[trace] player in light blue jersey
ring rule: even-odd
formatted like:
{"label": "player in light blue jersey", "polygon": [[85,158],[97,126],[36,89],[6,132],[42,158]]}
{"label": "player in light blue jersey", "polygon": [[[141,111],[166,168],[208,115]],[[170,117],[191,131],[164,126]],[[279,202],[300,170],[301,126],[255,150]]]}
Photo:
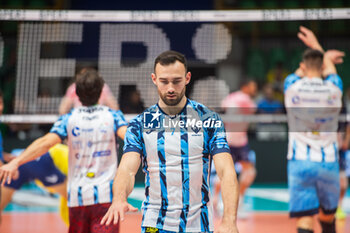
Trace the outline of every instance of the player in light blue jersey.
{"label": "player in light blue jersey", "polygon": [[291,217],[297,218],[297,227],[298,233],[314,233],[313,215],[318,214],[323,233],[336,233],[334,214],[337,208],[340,190],[339,181],[338,146],[337,136],[338,120],[342,100],[342,81],[336,72],[335,63],[341,61],[344,53],[335,50],[324,52],[314,34],[306,28],[301,27],[298,36],[309,48],[304,52],[302,61],[298,70],[286,78],[284,90],[285,96],[285,105],[287,110],[289,131],[288,164],[288,182],[290,197],[289,209]]}
{"label": "player in light blue jersey", "polygon": [[158,89],[159,101],[130,122],[125,138],[124,152],[113,187],[114,197],[111,207],[100,223],[108,225],[124,219],[125,212],[136,209],[127,203],[127,198],[134,186],[135,175],[142,161],[145,177],[145,199],[142,207],[143,211],[142,232],[159,232],[163,233],[180,232],[214,232],[212,204],[210,200],[209,181],[210,165],[213,160],[222,185],[222,194],[224,206],[224,213],[222,223],[216,232],[237,233],[236,218],[238,195],[238,185],[233,163],[227,142],[223,123],[217,114],[200,104],[185,97],[186,86],[190,81],[191,73],[187,71],[186,58],[181,54],[174,51],[166,51],[158,56],[155,61],[155,71],[152,75],[152,80]]}
{"label": "player in light blue jersey", "polygon": [[118,225],[108,226],[104,226],[100,224],[101,219],[108,209],[113,198],[112,187],[117,168],[117,152],[116,137],[118,136],[124,139],[127,124],[121,111],[116,111],[104,106],[97,104],[104,84],[104,80],[99,75],[96,70],[89,68],[76,76],[76,92],[83,106],[75,108],[69,113],[61,116],[56,122],[49,133],[33,142],[22,154],[14,159],[6,165],[0,167],[0,179],[3,185],[6,181],[10,183],[13,178],[19,166],[36,158],[46,153],[51,147],[67,138],[67,143],[69,148],[68,175],[68,194],[69,220],[70,224],[69,229],[69,233],[92,233],[107,232],[114,233],[119,231]]}

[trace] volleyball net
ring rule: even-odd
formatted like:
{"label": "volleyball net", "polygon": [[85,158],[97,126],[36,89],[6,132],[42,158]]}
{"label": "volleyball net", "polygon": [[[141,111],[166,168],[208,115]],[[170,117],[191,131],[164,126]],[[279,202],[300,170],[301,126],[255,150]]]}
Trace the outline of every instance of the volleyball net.
{"label": "volleyball net", "polygon": [[[186,91],[189,97],[211,108],[219,108],[222,99],[232,91],[237,90],[241,81],[249,77],[259,84],[260,98],[264,98],[264,86],[272,86],[274,98],[283,104],[283,79],[297,68],[301,59],[301,55],[305,47],[296,35],[301,24],[314,31],[323,46],[327,49],[339,49],[350,55],[350,30],[350,8],[328,8],[322,9],[235,10],[191,11],[91,11],[49,10],[0,10],[0,75],[5,107],[4,114],[0,119],[4,123],[52,123],[57,119],[59,104],[77,71],[84,67],[96,67],[119,102],[121,109],[128,104],[130,91],[138,91],[145,107],[152,105],[158,100],[158,94],[150,76],[153,71],[154,60],[157,55],[166,50],[172,49],[185,54],[188,60],[188,68],[192,73],[192,79]],[[266,111],[264,115],[227,117],[224,121],[275,122],[286,122],[286,116],[280,113],[275,116]],[[344,91],[350,84],[350,58],[346,56],[343,64],[337,66],[338,71],[344,82]],[[128,120],[133,116],[126,112]]]}

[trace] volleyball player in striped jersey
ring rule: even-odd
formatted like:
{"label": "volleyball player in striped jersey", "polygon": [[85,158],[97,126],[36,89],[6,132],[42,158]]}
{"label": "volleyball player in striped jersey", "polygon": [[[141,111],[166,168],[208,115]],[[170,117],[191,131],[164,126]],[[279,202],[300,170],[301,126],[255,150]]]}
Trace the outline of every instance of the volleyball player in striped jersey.
{"label": "volleyball player in striped jersey", "polygon": [[298,37],[310,48],[304,52],[303,59],[298,70],[286,78],[284,86],[285,98],[285,104],[288,116],[289,136],[288,163],[288,178],[290,197],[290,216],[297,218],[298,233],[313,233],[313,215],[319,214],[319,218],[323,233],[335,233],[335,227],[334,214],[337,208],[340,188],[339,183],[338,147],[337,138],[338,119],[342,100],[342,81],[337,74],[334,62],[345,55],[339,51],[329,51],[325,53],[312,32],[302,26]]}
{"label": "volleyball player in striped jersey", "polygon": [[53,126],[49,133],[33,142],[22,154],[14,159],[6,165],[0,167],[0,179],[3,183],[6,181],[10,183],[14,176],[20,165],[35,159],[48,151],[51,147],[67,138],[69,147],[68,194],[69,218],[70,225],[69,230],[70,233],[81,233],[118,232],[118,226],[102,226],[100,222],[103,216],[108,209],[112,200],[112,187],[117,167],[117,157],[116,136],[124,138],[127,123],[121,111],[115,111],[105,106],[97,105],[104,82],[95,69],[87,69],[83,72],[78,74],[76,78],[76,91],[83,106],[74,109],[69,113],[61,116]]}
{"label": "volleyball player in striped jersey", "polygon": [[209,190],[209,183],[210,165],[213,160],[222,185],[222,194],[224,206],[224,213],[222,223],[216,232],[237,233],[236,218],[238,195],[238,188],[237,179],[225,134],[223,123],[217,114],[200,104],[185,97],[186,86],[190,81],[191,73],[187,71],[187,65],[185,57],[180,53],[173,51],[166,51],[158,56],[155,61],[155,71],[152,75],[152,81],[157,86],[159,97],[159,102],[149,108],[130,122],[125,138],[124,152],[113,187],[114,197],[111,207],[100,223],[104,224],[117,223],[120,219],[123,220],[125,212],[135,209],[127,202],[127,198],[133,188],[137,170],[142,161],[145,176],[145,199],[142,207],[143,211],[142,232],[158,232],[162,233],[177,232],[214,232],[213,213]]}

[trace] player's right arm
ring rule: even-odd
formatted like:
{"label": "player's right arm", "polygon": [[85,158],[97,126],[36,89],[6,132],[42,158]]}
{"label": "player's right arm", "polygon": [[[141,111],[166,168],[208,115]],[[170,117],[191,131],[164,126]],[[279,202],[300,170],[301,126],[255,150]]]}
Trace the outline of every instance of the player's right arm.
{"label": "player's right arm", "polygon": [[50,148],[56,144],[61,142],[61,139],[57,134],[53,133],[49,133],[44,136],[36,140],[19,156],[12,160],[7,164],[3,166],[0,167],[0,180],[3,186],[6,180],[9,184],[11,181],[16,175],[19,166],[25,163],[33,160],[39,157],[47,152]]}
{"label": "player's right arm", "polygon": [[61,101],[59,108],[59,115],[62,115],[68,113],[70,111],[74,104],[74,100],[75,90],[75,85],[73,84],[69,86],[64,96]]}
{"label": "player's right arm", "polygon": [[300,26],[299,30],[300,30],[297,35],[300,40],[308,47],[312,49],[320,50],[321,52],[325,52],[324,51],[317,38],[313,32],[307,28],[306,27]]}
{"label": "player's right arm", "polygon": [[127,197],[131,192],[134,186],[135,180],[135,176],[141,163],[141,155],[143,152],[142,133],[142,129],[140,119],[134,118],[130,123],[127,129],[124,140],[124,153],[117,171],[116,177],[113,184],[113,198],[112,203],[109,209],[106,214],[102,219],[100,223],[103,225],[108,225],[111,223],[117,224],[119,220],[124,220],[124,214],[129,211],[137,211],[137,208],[134,207],[127,203]]}
{"label": "player's right arm", "polygon": [[33,160],[39,157],[47,152],[50,148],[58,143],[61,143],[67,136],[67,124],[70,114],[67,114],[60,117],[55,123],[48,134],[36,140],[29,146],[27,148],[21,155],[12,160],[7,164],[0,167],[0,183],[1,181],[3,186],[6,180],[9,184],[16,175],[19,166],[25,163]]}
{"label": "player's right arm", "polygon": [[116,178],[114,179],[113,190],[113,198],[112,203],[109,209],[101,221],[101,225],[108,225],[113,222],[113,224],[117,224],[119,220],[122,221],[124,220],[124,216],[126,212],[130,211],[134,212],[138,210],[138,209],[134,207],[127,202],[127,198],[132,191],[134,187],[135,180],[135,176],[141,163],[141,158],[139,153],[135,152],[126,152],[123,156],[117,172]]}
{"label": "player's right arm", "polygon": [[335,74],[337,73],[336,69],[335,64],[339,64],[343,63],[343,57],[345,56],[344,52],[343,52],[336,50],[328,50],[326,53],[320,44],[317,38],[313,32],[305,27],[301,26],[300,27],[300,31],[298,34],[298,38],[307,46],[312,49],[315,49],[320,51],[324,53],[324,59],[323,76],[326,77],[331,74]]}

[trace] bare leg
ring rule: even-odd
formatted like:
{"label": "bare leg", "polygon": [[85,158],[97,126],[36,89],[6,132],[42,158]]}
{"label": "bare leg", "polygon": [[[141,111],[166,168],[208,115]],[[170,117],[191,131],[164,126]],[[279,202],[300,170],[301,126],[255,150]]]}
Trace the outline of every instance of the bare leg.
{"label": "bare leg", "polygon": [[313,216],[303,216],[305,217],[301,217],[297,219],[297,228],[301,229],[310,230],[312,231],[314,227],[314,225]]}
{"label": "bare leg", "polygon": [[239,181],[240,189],[240,195],[242,198],[247,188],[251,186],[251,185],[254,181],[256,176],[256,170],[254,164],[246,161],[240,161],[241,164],[243,169],[240,175]]}
{"label": "bare leg", "polygon": [[52,189],[54,190],[54,191],[64,198],[67,199],[67,178],[63,183],[56,185],[48,187]]}
{"label": "bare leg", "polygon": [[4,186],[0,188],[1,192],[0,190],[1,195],[0,200],[0,225],[1,223],[1,213],[9,203],[11,200],[13,195],[16,190],[11,188],[9,188],[5,186]]}

